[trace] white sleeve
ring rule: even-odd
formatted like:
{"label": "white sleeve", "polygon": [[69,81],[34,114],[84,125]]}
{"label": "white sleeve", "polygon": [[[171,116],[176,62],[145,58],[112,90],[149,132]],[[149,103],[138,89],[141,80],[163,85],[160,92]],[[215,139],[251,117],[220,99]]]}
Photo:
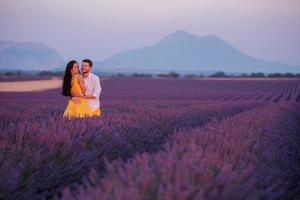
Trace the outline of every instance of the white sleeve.
{"label": "white sleeve", "polygon": [[101,90],[102,90],[100,82],[100,79],[97,75],[94,80],[94,90],[92,96],[96,97],[97,98],[101,97],[100,96]]}

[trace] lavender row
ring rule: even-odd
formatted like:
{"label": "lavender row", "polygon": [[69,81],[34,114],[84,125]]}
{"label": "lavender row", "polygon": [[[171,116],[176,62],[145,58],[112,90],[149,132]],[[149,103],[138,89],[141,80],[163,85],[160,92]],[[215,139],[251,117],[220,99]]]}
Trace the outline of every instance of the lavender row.
{"label": "lavender row", "polygon": [[65,187],[80,184],[80,180],[93,168],[97,169],[98,173],[104,176],[106,172],[103,160],[126,159],[131,158],[137,153],[149,152],[153,153],[162,150],[163,144],[170,134],[180,128],[191,128],[203,125],[213,118],[224,118],[262,105],[257,103],[237,104],[206,104],[178,106],[161,104],[159,108],[154,109],[154,104],[147,104],[138,106],[128,103],[119,103],[119,107],[115,104],[110,108],[111,112],[105,114],[100,118],[70,121],[61,119],[61,110],[52,105],[42,104],[35,107],[9,106],[1,108],[1,118],[0,127],[1,131],[0,154],[0,198],[9,199],[23,198],[27,199],[44,198],[50,198],[55,192],[59,192]]}
{"label": "lavender row", "polygon": [[[105,179],[99,179],[98,174],[94,170],[83,183],[86,188],[82,186],[77,189],[76,199],[107,199],[114,200],[129,199],[133,200],[142,199],[248,199],[296,199],[300,188],[297,183],[300,177],[299,168],[299,161],[300,153],[299,149],[300,115],[300,109],[288,104],[271,105],[241,113],[220,121],[212,121],[204,127],[178,130],[167,143],[165,151],[155,154],[142,154],[136,156],[128,162],[116,161],[107,164],[108,172]],[[75,198],[73,192],[67,187],[63,193],[63,200]]]}

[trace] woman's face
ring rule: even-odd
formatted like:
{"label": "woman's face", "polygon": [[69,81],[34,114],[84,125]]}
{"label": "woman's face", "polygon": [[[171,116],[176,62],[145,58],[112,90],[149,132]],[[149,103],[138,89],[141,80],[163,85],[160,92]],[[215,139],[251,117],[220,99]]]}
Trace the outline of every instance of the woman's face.
{"label": "woman's face", "polygon": [[71,73],[74,74],[80,73],[79,72],[79,67],[78,63],[74,63],[72,70],[71,68]]}

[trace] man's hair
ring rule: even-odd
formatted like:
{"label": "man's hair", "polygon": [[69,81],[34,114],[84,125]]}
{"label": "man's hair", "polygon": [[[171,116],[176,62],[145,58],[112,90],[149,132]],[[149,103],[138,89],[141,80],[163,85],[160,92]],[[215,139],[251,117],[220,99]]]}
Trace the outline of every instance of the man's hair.
{"label": "man's hair", "polygon": [[89,59],[85,59],[81,61],[84,62],[88,63],[91,68],[93,65],[92,61]]}

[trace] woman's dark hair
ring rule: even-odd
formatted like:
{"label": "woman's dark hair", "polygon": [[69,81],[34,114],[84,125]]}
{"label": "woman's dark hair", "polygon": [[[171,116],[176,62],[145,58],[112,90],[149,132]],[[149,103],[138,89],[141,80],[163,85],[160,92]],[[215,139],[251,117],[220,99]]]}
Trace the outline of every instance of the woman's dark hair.
{"label": "woman's dark hair", "polygon": [[71,81],[72,77],[71,72],[72,69],[74,64],[77,63],[75,60],[70,60],[72,61],[69,61],[65,69],[65,71],[63,79],[62,91],[62,95],[67,96],[72,96],[71,93]]}

